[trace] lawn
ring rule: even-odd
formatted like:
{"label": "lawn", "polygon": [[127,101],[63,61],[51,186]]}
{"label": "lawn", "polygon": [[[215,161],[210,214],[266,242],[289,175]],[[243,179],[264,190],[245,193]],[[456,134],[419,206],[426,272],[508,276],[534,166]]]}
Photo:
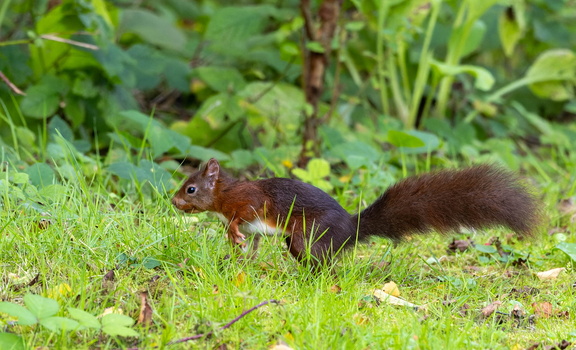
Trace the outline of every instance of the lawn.
{"label": "lawn", "polygon": [[[144,186],[126,188],[128,195],[119,195],[109,189],[111,179],[95,177],[90,181],[82,179],[36,189],[18,169],[6,168],[0,180],[2,201],[0,253],[2,272],[0,315],[0,348],[79,348],[115,349],[127,347],[181,349],[195,348],[254,349],[286,346],[295,349],[463,349],[524,349],[535,345],[550,346],[576,340],[575,312],[576,288],[573,272],[574,245],[573,205],[566,201],[560,211],[557,207],[564,194],[558,189],[570,187],[569,176],[548,177],[534,172],[529,178],[543,198],[546,218],[534,239],[518,240],[505,229],[414,237],[399,245],[377,238],[344,253],[334,267],[313,275],[288,255],[281,238],[263,237],[257,258],[243,260],[226,241],[224,227],[210,214],[184,215],[170,206],[169,195],[157,195]],[[398,297],[417,306],[395,305],[376,291],[395,282]],[[220,329],[244,311],[270,299],[280,303],[261,306],[226,329]],[[6,312],[11,304],[23,305],[34,315],[27,324],[21,311]],[[180,344],[166,345],[172,341],[210,332],[214,333]],[[556,276],[537,275],[556,268],[565,268]]]}

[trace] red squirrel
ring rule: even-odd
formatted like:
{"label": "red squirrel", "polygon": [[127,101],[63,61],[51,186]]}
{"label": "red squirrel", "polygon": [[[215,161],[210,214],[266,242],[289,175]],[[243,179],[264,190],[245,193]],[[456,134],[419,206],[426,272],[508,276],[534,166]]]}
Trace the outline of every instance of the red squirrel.
{"label": "red squirrel", "polygon": [[206,165],[188,178],[172,199],[174,206],[187,213],[215,212],[227,227],[227,235],[232,243],[242,246],[247,234],[284,234],[289,252],[300,262],[310,262],[314,265],[328,262],[335,253],[371,236],[379,236],[399,241],[413,233],[427,233],[434,230],[443,233],[456,230],[462,227],[476,229],[499,226],[506,227],[523,236],[531,235],[537,226],[539,219],[539,206],[535,197],[526,190],[517,177],[508,171],[488,165],[480,165],[460,170],[446,170],[406,178],[387,189],[382,196],[360,213],[351,215],[333,198],[318,188],[294,179],[282,178],[272,178],[253,181],[239,181],[222,171],[217,160],[211,158]]}

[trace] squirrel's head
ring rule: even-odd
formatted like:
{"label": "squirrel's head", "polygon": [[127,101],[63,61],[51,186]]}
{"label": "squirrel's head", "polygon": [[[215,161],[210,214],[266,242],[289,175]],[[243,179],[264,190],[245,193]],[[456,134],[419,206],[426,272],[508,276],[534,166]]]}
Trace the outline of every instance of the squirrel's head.
{"label": "squirrel's head", "polygon": [[172,199],[172,204],[177,208],[187,213],[197,213],[205,211],[210,211],[214,209],[215,191],[220,174],[220,166],[217,160],[212,157],[204,167],[191,175],[185,182]]}

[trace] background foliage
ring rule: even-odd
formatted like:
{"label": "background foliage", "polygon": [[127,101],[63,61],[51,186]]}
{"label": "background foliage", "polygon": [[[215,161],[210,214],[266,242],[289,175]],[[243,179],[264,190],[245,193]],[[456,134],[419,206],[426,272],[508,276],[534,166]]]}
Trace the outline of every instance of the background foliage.
{"label": "background foliage", "polygon": [[[528,175],[546,202],[554,241],[537,251],[543,256],[570,237],[573,204],[576,193],[576,97],[576,2],[572,0],[514,0],[266,1],[205,1],[5,0],[0,3],[0,193],[0,229],[18,233],[21,221],[31,217],[30,231],[18,245],[34,246],[35,221],[50,218],[65,232],[83,231],[80,241],[96,251],[101,243],[107,254],[94,253],[93,273],[110,270],[110,261],[125,268],[157,268],[197,253],[198,243],[188,241],[190,252],[179,251],[172,242],[160,248],[166,236],[149,227],[161,225],[163,230],[174,233],[173,222],[148,222],[150,215],[166,216],[169,206],[166,200],[192,166],[213,157],[243,177],[292,176],[331,192],[350,212],[373,199],[399,177],[436,168],[480,162],[497,162]],[[317,105],[310,102],[305,66],[313,55],[320,56],[325,68]],[[308,34],[322,31],[321,5],[331,2],[340,7],[335,32],[325,43]],[[52,313],[34,318],[34,322],[53,324],[65,316],[57,304]],[[53,237],[42,249],[53,253],[66,244]],[[62,257],[64,266],[74,266],[74,253],[79,248],[74,246]],[[109,210],[139,216],[134,229],[132,220],[116,218]],[[114,304],[113,296],[103,302],[91,294],[86,304]],[[304,132],[311,119],[317,130],[312,139]],[[140,248],[131,251],[128,243],[117,243],[126,235]],[[228,281],[216,268],[206,274]],[[22,265],[39,263],[23,254]],[[74,317],[66,323],[92,319],[88,316]],[[65,304],[70,307],[83,313],[84,305]],[[16,243],[5,240],[7,252]],[[211,285],[198,286],[209,294]],[[207,264],[205,255],[194,262]],[[214,248],[226,252],[223,243]]]}

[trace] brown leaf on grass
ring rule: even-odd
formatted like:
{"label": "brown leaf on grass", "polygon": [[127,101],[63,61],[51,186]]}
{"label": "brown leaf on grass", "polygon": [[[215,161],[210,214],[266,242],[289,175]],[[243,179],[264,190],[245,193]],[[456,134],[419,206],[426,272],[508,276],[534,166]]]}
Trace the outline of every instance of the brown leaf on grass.
{"label": "brown leaf on grass", "polygon": [[541,280],[552,280],[558,278],[559,274],[563,271],[567,269],[565,268],[555,268],[547,271],[539,272],[535,275]]}
{"label": "brown leaf on grass", "polygon": [[10,288],[14,291],[18,291],[24,288],[32,286],[39,282],[39,273],[37,273],[34,278],[33,278],[27,283],[15,285]]}
{"label": "brown leaf on grass", "polygon": [[502,304],[502,302],[500,301],[495,301],[493,302],[482,309],[481,312],[483,317],[486,318],[493,314]]}
{"label": "brown leaf on grass", "polygon": [[160,279],[160,275],[155,275],[150,279],[150,283],[154,283]]}
{"label": "brown leaf on grass", "polygon": [[396,297],[400,296],[400,292],[398,287],[396,283],[392,281],[385,283],[382,289],[385,293],[389,294]]}
{"label": "brown leaf on grass", "polygon": [[243,284],[246,280],[247,276],[245,272],[244,271],[240,271],[235,278],[233,282],[236,287],[238,287]]}
{"label": "brown leaf on grass", "polygon": [[369,317],[364,314],[360,313],[357,313],[353,315],[353,319],[356,324],[359,325],[364,325],[368,324],[369,320],[370,320]]}
{"label": "brown leaf on grass", "polygon": [[477,274],[483,271],[484,269],[480,267],[470,265],[472,266],[467,266],[463,268],[463,272],[473,274]]}
{"label": "brown leaf on grass", "polygon": [[219,294],[219,289],[218,285],[215,284],[213,285],[212,294]]}
{"label": "brown leaf on grass", "polygon": [[114,288],[115,274],[115,269],[112,269],[106,273],[103,277],[102,284],[102,288],[106,290],[109,290]]}
{"label": "brown leaf on grass", "polygon": [[460,251],[458,252],[463,252],[469,248],[474,246],[474,243],[469,237],[465,240],[459,240],[453,239],[453,240],[448,246],[447,251],[448,253],[453,252]]}
{"label": "brown leaf on grass", "polygon": [[542,345],[542,343],[535,343],[530,346],[525,350],[534,350],[538,349],[549,350],[564,350],[566,349],[572,345],[572,343],[566,340],[562,340],[562,341],[555,345]]}
{"label": "brown leaf on grass", "polygon": [[145,326],[150,326],[152,323],[152,317],[153,311],[148,301],[148,292],[146,291],[142,291],[139,296],[140,296],[141,305],[140,307],[140,311],[137,324],[139,324]]}
{"label": "brown leaf on grass", "polygon": [[509,252],[505,252],[503,249],[502,244],[500,240],[500,238],[495,236],[496,237],[492,237],[489,241],[489,244],[494,246],[501,257],[507,257],[511,254]]}
{"label": "brown leaf on grass", "polygon": [[570,198],[560,200],[557,206],[558,210],[562,215],[566,217],[570,217],[570,219],[574,219],[576,216],[576,200],[575,196]]}
{"label": "brown leaf on grass", "polygon": [[339,285],[335,284],[333,285],[329,288],[329,292],[338,294],[339,293],[343,290],[342,289]]}
{"label": "brown leaf on grass", "polygon": [[276,344],[275,344],[270,347],[269,346],[269,350],[293,350],[293,348],[292,348],[285,343],[284,342],[280,342]]}
{"label": "brown leaf on grass", "polygon": [[515,305],[512,310],[510,314],[516,319],[523,319],[526,313],[522,308],[520,305]]}
{"label": "brown leaf on grass", "polygon": [[527,264],[529,256],[525,259],[523,258],[519,258],[515,260],[510,264],[515,267],[527,267]]}
{"label": "brown leaf on grass", "polygon": [[459,314],[463,317],[467,316],[468,312],[468,311],[470,308],[469,304],[465,303],[460,307]]}
{"label": "brown leaf on grass", "polygon": [[512,288],[510,292],[510,293],[515,295],[517,296],[521,296],[536,295],[540,293],[540,290],[536,288],[527,286],[523,286],[525,287],[517,288]]}
{"label": "brown leaf on grass", "polygon": [[566,340],[563,340],[557,344],[556,347],[561,350],[562,350],[566,349],[572,345],[572,342],[570,342]]}
{"label": "brown leaf on grass", "polygon": [[559,311],[556,316],[559,318],[569,319],[570,318],[570,314],[568,310],[562,310],[564,311]]}
{"label": "brown leaf on grass", "polygon": [[552,304],[549,302],[542,302],[538,303],[534,302],[536,303],[532,303],[532,306],[536,315],[543,318],[548,318],[553,315],[552,314]]}
{"label": "brown leaf on grass", "polygon": [[52,224],[51,220],[44,218],[43,218],[39,220],[38,224],[38,228],[41,230],[45,230]]}

